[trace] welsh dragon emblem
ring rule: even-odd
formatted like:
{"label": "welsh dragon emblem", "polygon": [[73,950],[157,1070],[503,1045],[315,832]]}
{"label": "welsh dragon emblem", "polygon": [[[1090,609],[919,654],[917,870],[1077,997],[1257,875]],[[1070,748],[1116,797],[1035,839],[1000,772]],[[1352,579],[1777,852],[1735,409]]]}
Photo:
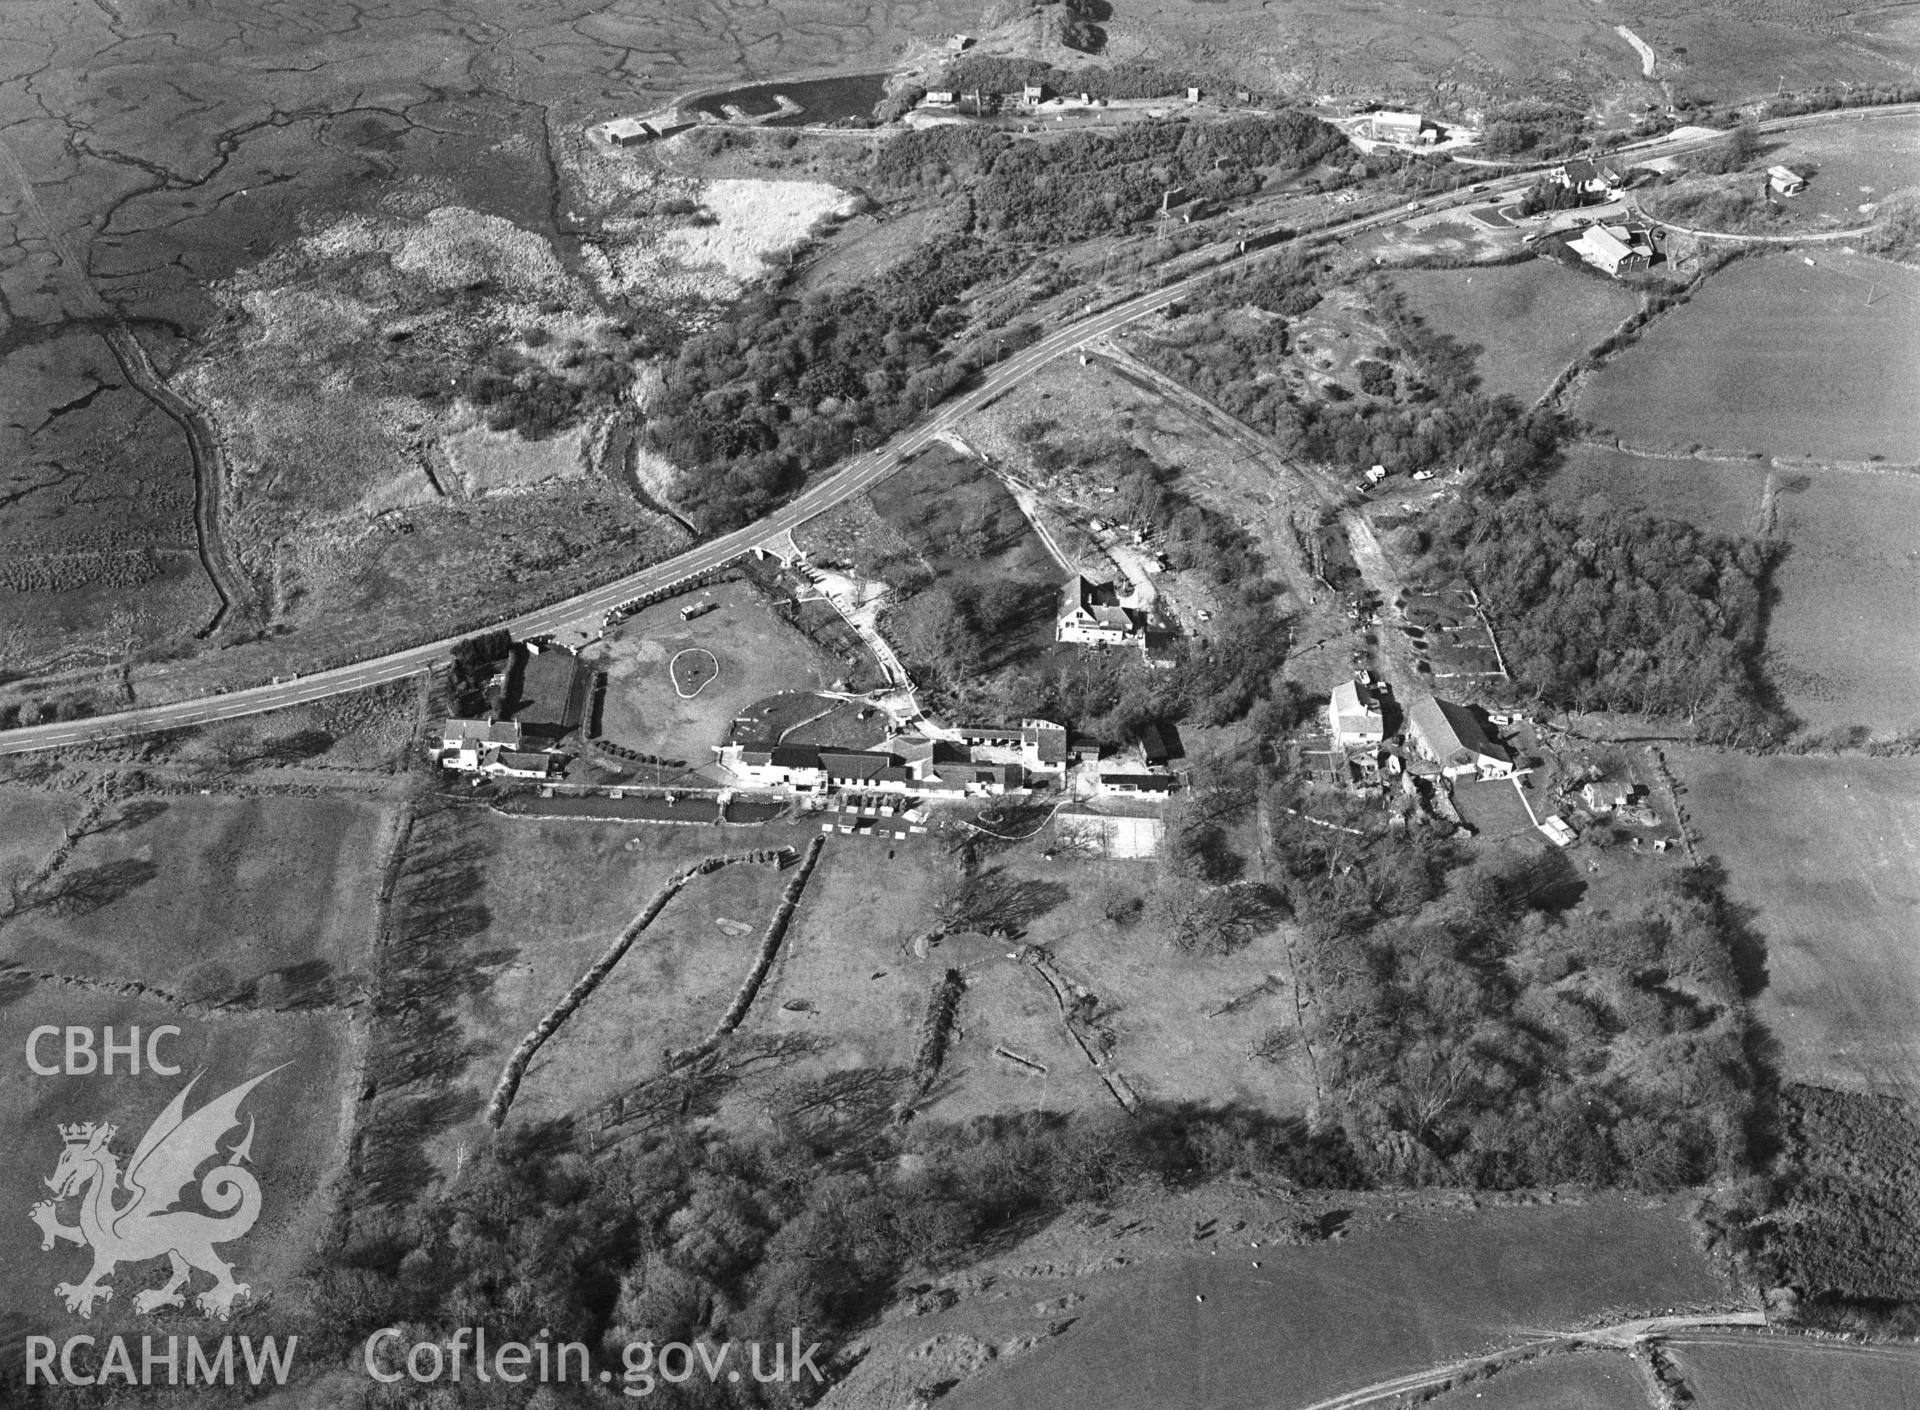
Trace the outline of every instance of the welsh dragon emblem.
{"label": "welsh dragon emblem", "polygon": [[[195,1299],[203,1313],[224,1319],[250,1286],[234,1280],[233,1267],[215,1252],[215,1245],[236,1240],[252,1229],[261,1209],[261,1191],[255,1176],[246,1168],[255,1130],[250,1116],[245,1137],[223,1153],[218,1142],[239,1125],[239,1106],[251,1090],[279,1067],[235,1087],[187,1116],[186,1101],[199,1077],[190,1080],[142,1136],[123,1175],[111,1145],[118,1128],[110,1124],[60,1125],[64,1148],[52,1176],[42,1181],[54,1195],[32,1206],[29,1217],[41,1228],[43,1252],[62,1240],[91,1248],[94,1264],[82,1283],[58,1283],[54,1289],[69,1311],[90,1318],[95,1302],[110,1300],[114,1291],[102,1282],[118,1265],[168,1258],[172,1273],[164,1286],[140,1291],[133,1304],[140,1314],[184,1305],[186,1288],[195,1269],[210,1274],[217,1281]],[[209,1159],[221,1161],[198,1179],[199,1199],[212,1214],[173,1207]],[[59,1202],[76,1197],[80,1200],[77,1226],[60,1222]]]}

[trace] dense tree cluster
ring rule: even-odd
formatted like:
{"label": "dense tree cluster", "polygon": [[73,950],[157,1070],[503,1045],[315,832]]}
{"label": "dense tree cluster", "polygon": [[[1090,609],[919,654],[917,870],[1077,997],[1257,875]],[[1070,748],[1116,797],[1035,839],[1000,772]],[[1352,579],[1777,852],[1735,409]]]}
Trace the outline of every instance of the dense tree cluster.
{"label": "dense tree cluster", "polygon": [[1495,503],[1482,494],[1466,498],[1431,522],[1448,560],[1466,572],[1487,601],[1514,678],[1540,698],[1566,708],[1626,710],[1684,717],[1711,738],[1752,743],[1769,736],[1781,721],[1768,703],[1759,670],[1769,547],[1592,500],[1577,510],[1557,509],[1529,492]]}
{"label": "dense tree cluster", "polygon": [[915,192],[963,185],[972,196],[973,229],[1044,248],[1127,231],[1156,218],[1165,192],[1178,186],[1188,198],[1224,200],[1257,192],[1263,185],[1262,169],[1307,169],[1344,149],[1340,132],[1308,113],[1288,113],[1202,124],[1145,123],[1110,132],[1082,132],[1042,144],[989,128],[947,125],[904,134],[890,141],[874,159],[873,180],[886,191]]}
{"label": "dense tree cluster", "polygon": [[1799,1320],[1836,1329],[1911,1336],[1920,1331],[1920,1126],[1907,1104],[1895,1098],[1792,1084],[1779,1093],[1775,1125],[1782,1151],[1768,1176],[1732,1190],[1708,1206],[1708,1218],[1761,1287],[1787,1287],[1797,1292]]}
{"label": "dense tree cluster", "polygon": [[504,629],[497,629],[458,641],[451,652],[452,662],[448,680],[448,696],[456,711],[465,716],[477,716],[499,704],[498,695],[490,702],[487,689],[491,680],[506,668],[513,651],[512,636]]}
{"label": "dense tree cluster", "polygon": [[[1188,319],[1171,334],[1145,343],[1142,358],[1274,438],[1283,449],[1302,458],[1352,467],[1382,464],[1397,472],[1451,468],[1464,462],[1481,466],[1481,483],[1506,490],[1537,479],[1554,463],[1560,432],[1559,418],[1548,410],[1526,411],[1510,398],[1480,393],[1471,350],[1426,326],[1388,285],[1371,286],[1374,309],[1408,366],[1391,402],[1334,394],[1330,385],[1314,395],[1269,374],[1290,345],[1287,327],[1280,319],[1247,318],[1245,309],[1292,318],[1313,308],[1328,270],[1309,255],[1288,253],[1231,278],[1216,281],[1196,297],[1198,317]],[[1387,391],[1386,382],[1375,372],[1370,385]]]}
{"label": "dense tree cluster", "polygon": [[1071,719],[1088,734],[1117,743],[1129,742],[1143,725],[1160,720],[1218,726],[1238,719],[1267,695],[1285,654],[1285,623],[1275,603],[1277,590],[1249,533],[1183,490],[1179,472],[1118,437],[1052,442],[1043,436],[1031,442],[1030,453],[1037,467],[1058,469],[1069,466],[1113,480],[1117,512],[1135,527],[1155,533],[1171,567],[1203,574],[1214,587],[1220,607],[1202,636],[1179,636],[1158,648],[1176,660],[1173,669],[1154,668],[1132,650],[1097,653],[1076,649],[1046,670],[1011,671],[979,687],[989,707],[1011,715],[1040,714]]}
{"label": "dense tree cluster", "polygon": [[1490,156],[1524,156],[1535,160],[1575,153],[1587,143],[1587,118],[1583,107],[1536,100],[1528,100],[1495,109],[1487,115],[1482,135],[1482,150]]}
{"label": "dense tree cluster", "polygon": [[[1174,1184],[1217,1176],[1260,1176],[1312,1187],[1350,1187],[1361,1175],[1341,1135],[1246,1111],[1148,1107],[1134,1120],[1031,1113],[956,1126],[916,1125],[905,1138],[907,1163],[892,1141],[857,1143],[788,1126],[760,1138],[694,1135],[678,1125],[594,1160],[569,1148],[563,1132],[543,1131],[474,1160],[454,1187],[383,1215],[363,1215],[355,1231],[335,1236],[315,1283],[314,1334],[346,1356],[379,1326],[406,1326],[415,1341],[487,1325],[495,1341],[542,1326],[551,1342],[582,1341],[617,1377],[627,1343],[742,1343],[823,1345],[815,1364],[828,1373],[848,1334],[889,1303],[903,1274],[964,1266],[997,1235],[1077,1203],[1106,1200],[1129,1186]],[[744,1373],[738,1381],[658,1383],[648,1402],[667,1406],[740,1407],[812,1403],[817,1385],[760,1385]],[[542,1404],[604,1404],[603,1387],[544,1387]],[[463,1403],[486,1403],[486,1391],[468,1385]],[[526,1388],[509,1387],[500,1404],[523,1401]]]}
{"label": "dense tree cluster", "polygon": [[1749,121],[1740,123],[1721,141],[1685,157],[1683,163],[1687,170],[1704,175],[1723,175],[1743,170],[1759,152],[1760,142],[1757,127]]}
{"label": "dense tree cluster", "polygon": [[885,631],[920,684],[949,695],[981,675],[1028,663],[1047,640],[1060,589],[1059,574],[1008,490],[969,460],[933,453],[909,466],[873,496],[875,507],[899,535],[896,541],[870,534],[855,551],[856,566],[864,575],[885,581],[895,590],[886,613]]}
{"label": "dense tree cluster", "polygon": [[873,282],[831,294],[756,293],[731,309],[719,325],[688,340],[666,373],[659,414],[648,424],[651,441],[682,471],[676,492],[682,509],[709,531],[722,531],[761,516],[811,472],[888,437],[964,379],[973,365],[956,355],[948,340],[969,321],[962,304],[967,291],[1024,263],[1016,251],[963,236],[926,243],[907,260]]}
{"label": "dense tree cluster", "polygon": [[1576,882],[1558,854],[1529,860],[1472,862],[1446,841],[1324,828],[1276,807],[1274,838],[1302,941],[1298,950],[1311,991],[1314,1038],[1320,1072],[1338,1094],[1351,1139],[1379,1180],[1505,1188],[1566,1182],[1660,1189],[1745,1173],[1753,1081],[1737,956],[1749,942],[1714,873],[1696,868],[1662,883],[1630,914],[1554,913]]}
{"label": "dense tree cluster", "polygon": [[1901,104],[1920,101],[1920,84],[1880,82],[1872,85],[1848,83],[1843,87],[1818,87],[1804,92],[1772,98],[1765,102],[1763,117],[1769,119],[1849,107]]}
{"label": "dense tree cluster", "polygon": [[1519,203],[1520,215],[1530,216],[1552,211],[1574,209],[1589,203],[1590,197],[1573,185],[1542,179],[1534,183],[1523,195]]}

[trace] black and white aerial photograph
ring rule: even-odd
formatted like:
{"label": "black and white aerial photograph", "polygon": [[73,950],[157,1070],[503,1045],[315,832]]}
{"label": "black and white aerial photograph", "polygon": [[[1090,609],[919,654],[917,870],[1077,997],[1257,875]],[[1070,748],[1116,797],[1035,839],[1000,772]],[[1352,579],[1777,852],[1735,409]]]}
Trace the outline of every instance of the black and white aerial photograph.
{"label": "black and white aerial photograph", "polygon": [[1910,1410],[1920,1407],[1920,0],[0,0],[0,1408],[59,1410]]}

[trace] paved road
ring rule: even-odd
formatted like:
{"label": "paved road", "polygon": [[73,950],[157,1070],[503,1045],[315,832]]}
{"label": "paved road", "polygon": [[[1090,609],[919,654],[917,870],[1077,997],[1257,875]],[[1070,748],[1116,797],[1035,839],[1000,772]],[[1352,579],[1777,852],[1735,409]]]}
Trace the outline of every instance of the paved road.
{"label": "paved road", "polygon": [[[1096,309],[991,368],[974,388],[944,404],[931,418],[816,481],[798,497],[764,519],[663,562],[545,608],[496,624],[521,637],[547,632],[728,561],[756,544],[768,542],[888,476],[945,430],[1015,386],[1051,360],[1175,303],[1223,270],[1287,247],[1285,241],[1244,257],[1229,258],[1161,288]],[[447,657],[456,636],[365,661],[225,694],[0,733],[0,754],[15,754],[241,717],[300,704],[410,676]],[[1464,189],[1414,201],[1402,208],[1369,214],[1310,232],[1301,238],[1338,239],[1455,206],[1484,203],[1485,193]],[[1759,124],[1765,133],[1818,124],[1920,113],[1920,103],[1848,112],[1813,114]],[[1716,140],[1655,138],[1616,149],[1620,155],[1688,151]]]}

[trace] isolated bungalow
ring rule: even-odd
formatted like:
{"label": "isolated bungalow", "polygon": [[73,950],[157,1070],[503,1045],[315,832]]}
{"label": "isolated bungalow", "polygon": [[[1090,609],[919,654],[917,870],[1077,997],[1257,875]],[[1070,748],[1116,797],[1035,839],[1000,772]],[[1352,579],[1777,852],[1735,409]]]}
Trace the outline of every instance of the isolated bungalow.
{"label": "isolated bungalow", "polygon": [[1644,271],[1657,253],[1650,230],[1620,225],[1593,225],[1584,230],[1580,236],[1568,242],[1568,247],[1583,260],[1613,277],[1618,277],[1623,273]]}
{"label": "isolated bungalow", "polygon": [[1511,775],[1515,765],[1503,747],[1489,739],[1479,722],[1466,707],[1423,694],[1414,700],[1409,711],[1409,735],[1419,755],[1437,765],[1443,775],[1449,779],[1477,775],[1484,778],[1499,778]]}

